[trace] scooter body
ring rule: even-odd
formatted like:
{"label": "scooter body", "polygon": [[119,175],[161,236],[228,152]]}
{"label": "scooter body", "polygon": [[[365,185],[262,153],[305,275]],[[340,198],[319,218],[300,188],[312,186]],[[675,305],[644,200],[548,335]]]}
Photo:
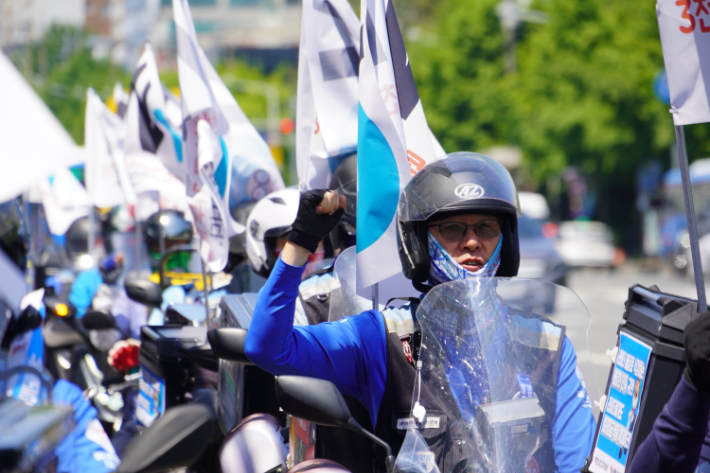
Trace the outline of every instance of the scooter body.
{"label": "scooter body", "polygon": [[83,319],[77,320],[66,305],[58,311],[66,315],[57,314],[57,304],[54,300],[47,303],[47,318],[43,332],[45,344],[45,361],[47,368],[55,379],[66,379],[81,388],[97,410],[99,418],[107,432],[113,432],[119,428],[123,417],[123,397],[120,390],[128,388],[134,381],[128,380],[112,368],[107,361],[108,351],[115,341],[120,340],[120,333],[112,326],[112,317],[108,314],[89,311]]}
{"label": "scooter body", "polygon": [[280,471],[286,471],[282,468],[285,464],[288,452],[281,435],[278,420],[269,414],[254,414],[244,419],[231,433],[226,436],[220,451],[220,461],[223,473],[262,473]]}

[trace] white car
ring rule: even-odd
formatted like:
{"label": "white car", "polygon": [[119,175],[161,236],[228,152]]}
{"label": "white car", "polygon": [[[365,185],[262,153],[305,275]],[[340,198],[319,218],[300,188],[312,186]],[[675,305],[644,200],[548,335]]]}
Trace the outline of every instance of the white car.
{"label": "white car", "polygon": [[613,236],[609,226],[601,222],[587,221],[567,221],[559,224],[559,240],[557,244],[557,250],[566,264],[572,267],[596,267],[611,268],[615,267],[616,248],[613,242]]}

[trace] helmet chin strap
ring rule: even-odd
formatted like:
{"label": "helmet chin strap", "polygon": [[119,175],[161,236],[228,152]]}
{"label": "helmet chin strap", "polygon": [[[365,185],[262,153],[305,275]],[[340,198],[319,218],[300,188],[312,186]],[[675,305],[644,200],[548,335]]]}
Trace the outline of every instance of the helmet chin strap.
{"label": "helmet chin strap", "polygon": [[502,233],[492,255],[483,267],[477,271],[473,272],[466,269],[447,253],[438,241],[429,232],[428,237],[430,264],[430,271],[429,282],[432,286],[460,279],[483,278],[494,277],[500,265],[501,257],[501,250],[503,238]]}

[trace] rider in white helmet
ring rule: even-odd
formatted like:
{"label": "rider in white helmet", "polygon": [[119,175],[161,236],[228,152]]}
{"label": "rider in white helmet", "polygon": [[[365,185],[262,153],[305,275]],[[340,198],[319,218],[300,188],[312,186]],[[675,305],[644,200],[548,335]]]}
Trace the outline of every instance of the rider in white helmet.
{"label": "rider in white helmet", "polygon": [[250,265],[254,272],[265,278],[268,277],[286,241],[286,235],[291,231],[298,209],[300,195],[297,189],[290,188],[276,191],[262,198],[254,207],[250,213],[246,223],[246,250]]}
{"label": "rider in white helmet", "polygon": [[[300,198],[300,193],[295,187],[279,190],[267,195],[258,202],[250,213],[246,223],[246,250],[250,266],[255,273],[264,278],[268,278],[286,242],[297,214]],[[311,314],[304,308],[302,297],[297,302],[295,325],[310,325],[324,321],[315,314]],[[314,254],[310,255],[306,268],[304,279],[317,270],[325,255],[322,243]]]}

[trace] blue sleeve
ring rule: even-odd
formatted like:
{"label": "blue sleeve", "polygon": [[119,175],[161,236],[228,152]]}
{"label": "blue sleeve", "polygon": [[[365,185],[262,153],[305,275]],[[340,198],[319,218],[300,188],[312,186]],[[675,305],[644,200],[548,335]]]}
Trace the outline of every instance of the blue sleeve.
{"label": "blue sleeve", "polygon": [[65,438],[56,449],[58,461],[57,473],[81,473],[85,472],[100,473],[115,471],[120,462],[111,443],[109,438],[98,419],[96,410],[84,397],[80,389],[68,381],[60,380],[55,383],[53,394],[55,404],[71,406],[74,410],[74,418],[75,426],[70,435]]}
{"label": "blue sleeve", "polygon": [[637,450],[628,471],[630,473],[639,473],[670,472],[679,473],[695,471],[708,430],[708,417],[710,413],[710,396],[699,391],[689,383],[683,377],[659,416],[655,421],[651,432]]}
{"label": "blue sleeve", "polygon": [[556,411],[552,426],[553,444],[557,473],[577,473],[584,466],[586,459],[591,453],[596,424],[594,419],[590,400],[577,374],[577,361],[575,351],[569,339],[565,337],[563,344],[558,374]]}
{"label": "blue sleeve", "polygon": [[98,269],[90,269],[79,274],[73,284],[69,296],[69,300],[77,309],[76,318],[82,318],[85,314],[87,310],[91,305],[93,299],[99,287],[103,281]]}
{"label": "blue sleeve", "polygon": [[333,382],[342,393],[356,398],[368,409],[374,426],[384,390],[386,371],[386,337],[383,319],[378,312],[368,311],[356,316],[344,318],[337,322],[301,327],[293,327],[293,320],[299,285],[304,268],[290,266],[279,259],[265,285],[260,291],[245,344],[246,353],[250,360],[263,369],[275,375],[291,374],[321,378]]}

